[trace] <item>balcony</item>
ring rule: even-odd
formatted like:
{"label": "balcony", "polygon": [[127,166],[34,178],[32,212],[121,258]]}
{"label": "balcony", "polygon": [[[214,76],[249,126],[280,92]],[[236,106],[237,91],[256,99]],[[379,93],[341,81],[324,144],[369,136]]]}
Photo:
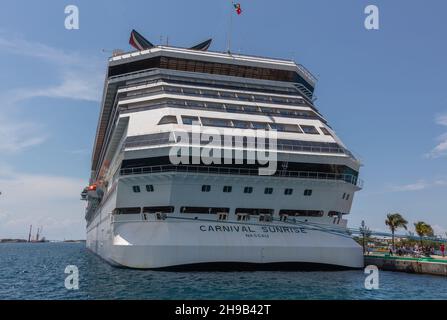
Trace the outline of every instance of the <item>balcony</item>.
{"label": "balcony", "polygon": [[[232,168],[223,167],[203,166],[181,165],[161,165],[157,166],[149,166],[129,168],[123,168],[119,171],[122,176],[157,173],[166,172],[193,173],[215,174],[222,175],[236,175],[259,176],[259,169],[240,168],[230,167]],[[323,180],[342,181],[352,184],[359,188],[363,188],[363,181],[356,176],[355,175],[317,172],[280,170],[276,170],[272,177],[290,178],[311,179]]]}

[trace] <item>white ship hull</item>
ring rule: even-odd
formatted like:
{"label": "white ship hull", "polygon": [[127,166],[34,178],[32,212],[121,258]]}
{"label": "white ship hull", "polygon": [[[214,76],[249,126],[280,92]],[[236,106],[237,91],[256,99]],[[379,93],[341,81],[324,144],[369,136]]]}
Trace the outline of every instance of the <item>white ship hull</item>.
{"label": "white ship hull", "polygon": [[108,218],[102,224],[89,230],[87,237],[88,248],[112,264],[125,267],[145,269],[172,268],[234,268],[252,267],[257,269],[270,268],[308,268],[363,268],[362,248],[349,236],[327,231],[316,230],[311,226],[299,226],[282,222],[265,224],[226,222],[212,222],[204,220],[182,221],[135,221],[110,223]]}

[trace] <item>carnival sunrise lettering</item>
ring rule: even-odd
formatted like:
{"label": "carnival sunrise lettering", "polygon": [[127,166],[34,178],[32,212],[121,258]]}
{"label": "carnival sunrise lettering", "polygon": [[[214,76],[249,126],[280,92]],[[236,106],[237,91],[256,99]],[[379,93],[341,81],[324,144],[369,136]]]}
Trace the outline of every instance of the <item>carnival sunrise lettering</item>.
{"label": "carnival sunrise lettering", "polygon": [[[217,225],[213,226],[211,225],[205,226],[207,225],[201,225],[199,229],[203,232],[251,232],[249,233],[260,232],[253,229],[252,226],[241,226],[221,225]],[[261,226],[262,232],[267,233],[308,233],[304,228],[294,227],[272,226]]]}

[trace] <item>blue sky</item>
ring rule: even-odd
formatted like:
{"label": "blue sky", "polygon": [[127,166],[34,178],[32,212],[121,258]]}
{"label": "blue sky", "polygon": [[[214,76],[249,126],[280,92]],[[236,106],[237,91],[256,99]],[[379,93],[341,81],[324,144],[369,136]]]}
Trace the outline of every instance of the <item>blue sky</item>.
{"label": "blue sky", "polygon": [[[411,0],[387,1],[338,0],[288,1],[240,0],[243,11],[241,16],[233,15],[232,52],[293,59],[309,68],[319,79],[317,87],[317,106],[343,140],[364,162],[361,173],[366,187],[356,195],[350,221],[351,227],[357,227],[363,218],[372,229],[385,231],[384,220],[388,212],[400,212],[411,222],[423,220],[433,225],[437,234],[447,230],[447,91],[445,77],[447,73],[446,15],[447,3],[440,0],[427,2]],[[26,237],[29,225],[44,226],[44,234],[50,239],[85,238],[83,205],[78,196],[89,177],[90,155],[95,132],[108,52],[101,51],[117,48],[130,51],[127,38],[134,27],[154,43],[165,42],[168,35],[170,44],[178,46],[190,46],[209,37],[214,39],[212,50],[225,51],[231,1],[226,0],[154,1],[53,1],[49,0],[31,1],[2,1],[0,12],[0,189],[0,237]],[[364,8],[371,3],[380,9],[380,30],[367,31],[364,27]],[[71,4],[77,5],[80,12],[80,30],[66,30],[64,7]]]}

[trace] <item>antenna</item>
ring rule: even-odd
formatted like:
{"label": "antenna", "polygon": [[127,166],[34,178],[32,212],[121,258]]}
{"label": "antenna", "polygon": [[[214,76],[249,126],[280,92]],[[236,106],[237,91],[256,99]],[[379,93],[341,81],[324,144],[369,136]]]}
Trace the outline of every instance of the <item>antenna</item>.
{"label": "antenna", "polygon": [[230,2],[231,8],[231,10],[229,10],[230,17],[229,18],[229,26],[227,38],[228,43],[227,44],[227,53],[230,54],[231,52],[231,41],[232,29],[233,11],[232,12],[233,1]]}

